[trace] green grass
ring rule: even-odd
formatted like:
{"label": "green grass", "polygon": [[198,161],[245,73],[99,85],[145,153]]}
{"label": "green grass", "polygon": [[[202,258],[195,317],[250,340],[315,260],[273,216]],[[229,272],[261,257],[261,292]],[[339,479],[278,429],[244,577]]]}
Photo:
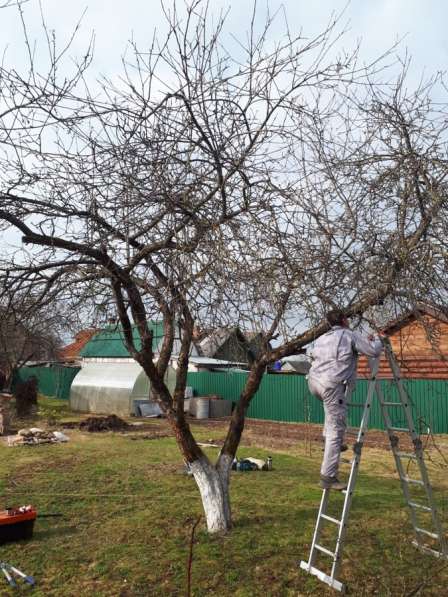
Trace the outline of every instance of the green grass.
{"label": "green grass", "polygon": [[[191,525],[202,512],[194,480],[179,473],[183,465],[174,439],[134,440],[122,434],[84,434],[69,430],[71,441],[66,444],[35,447],[0,448],[0,506],[34,503],[41,513],[64,512],[64,518],[42,518],[37,520],[33,540],[1,546],[1,558],[37,577],[33,596],[158,596],[186,594],[186,571]],[[321,454],[317,447],[311,456],[299,445],[290,451],[273,453],[274,468],[272,472],[241,472],[232,474],[232,499],[235,528],[225,537],[208,537],[202,520],[198,528],[193,561],[193,596],[223,597],[330,595],[330,590],[298,568],[298,560],[307,558],[321,492],[316,485]],[[411,546],[412,534],[389,452],[365,449],[340,576],[349,586],[351,595],[409,595],[423,583],[419,595],[446,595],[448,571],[444,563],[419,553]],[[448,523],[447,478],[446,469],[430,467],[446,527]],[[50,408],[52,418],[77,418],[58,401],[44,402],[43,409]],[[224,437],[224,427],[220,430],[198,427],[197,434],[203,440]],[[241,448],[239,455],[267,456],[268,452],[254,446]],[[0,577],[0,595],[9,595],[6,585]],[[334,509],[342,503],[342,495],[334,495]],[[26,586],[14,594],[29,593]],[[47,416],[41,407],[40,423]],[[159,420],[150,424],[159,427]]]}
{"label": "green grass", "polygon": [[70,410],[68,401],[54,398],[50,398],[39,395],[38,404],[38,412],[37,414],[39,419],[50,419],[56,422],[62,420],[66,420],[74,418],[71,410]]}

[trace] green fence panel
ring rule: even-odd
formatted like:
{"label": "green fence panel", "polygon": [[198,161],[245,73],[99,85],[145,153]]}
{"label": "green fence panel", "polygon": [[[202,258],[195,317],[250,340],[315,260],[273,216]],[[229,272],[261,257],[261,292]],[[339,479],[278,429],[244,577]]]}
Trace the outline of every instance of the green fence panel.
{"label": "green fence panel", "polygon": [[[271,375],[264,376],[259,388],[252,401],[247,413],[248,417],[275,421],[323,423],[324,417],[322,403],[309,393],[306,380],[303,376],[293,375]],[[448,382],[443,380],[412,380],[402,382],[409,398],[417,430],[421,432],[448,433]],[[224,372],[209,372],[189,373],[188,384],[194,388],[196,395],[218,394],[225,399],[237,400],[244,386],[248,373],[232,371]],[[371,428],[385,429],[378,401],[375,397],[373,402],[369,425]],[[394,426],[407,427],[403,409],[399,407],[389,407],[389,413]],[[363,403],[366,397],[368,380],[358,380],[351,401]],[[398,401],[397,391],[391,380],[381,380],[382,388],[387,401]],[[362,414],[362,408],[349,408],[348,423],[351,427],[359,425]]]}
{"label": "green fence panel", "polygon": [[69,400],[70,394],[70,390],[73,380],[81,368],[77,367],[68,367],[58,366],[54,367],[55,377],[55,396],[60,399]]}
{"label": "green fence panel", "polygon": [[187,384],[193,388],[197,396],[213,394],[217,394],[226,399],[237,401],[244,386],[247,376],[245,372],[236,372],[230,370],[225,372],[193,372],[188,374],[188,379]]}
{"label": "green fence panel", "polygon": [[[298,375],[264,375],[258,391],[252,400],[247,413],[248,417],[275,421],[323,423],[323,404],[309,393],[306,378]],[[416,425],[418,431],[425,432],[429,429],[435,433],[448,433],[448,382],[441,380],[413,380],[404,380],[404,385],[409,397]],[[222,372],[192,372],[188,374],[188,385],[193,387],[196,395],[218,394],[225,399],[237,401],[244,387],[248,373],[239,371],[230,370]],[[55,365],[51,367],[23,367],[16,376],[14,383],[25,380],[34,375],[38,380],[39,392],[47,396],[52,396],[68,400],[72,382],[80,368]],[[377,400],[374,399],[369,424],[371,428],[384,429],[381,411]],[[368,380],[358,380],[352,401],[363,403],[366,397]],[[402,407],[391,407],[389,411],[394,426],[405,427],[406,423]],[[396,389],[390,380],[382,380],[383,393],[388,401],[398,400]],[[362,413],[362,408],[349,409],[348,422],[350,426],[358,426]]]}
{"label": "green fence panel", "polygon": [[13,392],[17,383],[25,381],[32,377],[36,377],[38,382],[38,392],[49,397],[54,397],[67,400],[69,399],[70,389],[73,380],[80,369],[79,367],[65,367],[61,365],[54,365],[50,367],[22,367],[15,375],[12,386]]}
{"label": "green fence panel", "polygon": [[38,384],[38,392],[46,396],[55,396],[55,387],[53,371],[49,368],[43,367],[22,367],[16,374],[13,384],[13,390],[17,383],[26,381],[32,377],[36,377]]}
{"label": "green fence panel", "polygon": [[301,376],[289,375],[265,375],[259,389],[248,410],[248,417],[270,420],[292,422],[300,422],[311,421],[319,423],[323,421],[323,412],[322,403],[310,395],[305,379]]}
{"label": "green fence panel", "polygon": [[[417,432],[426,432],[430,430],[435,433],[448,433],[448,382],[441,380],[424,380],[412,379],[403,381],[403,386],[408,396]],[[388,407],[388,409],[393,425],[399,427],[407,427],[407,422],[402,407]],[[387,402],[399,401],[397,387],[389,380],[381,380],[381,386]],[[374,399],[369,425],[373,428],[384,429],[381,411],[378,401]],[[363,402],[366,396],[368,381],[359,379],[352,400],[358,402]],[[350,409],[349,425],[358,425],[362,414],[362,409]]]}
{"label": "green fence panel", "polygon": [[429,428],[435,433],[448,433],[448,382],[440,380],[408,380],[403,383],[411,401],[415,415],[416,422],[419,430],[425,431]]}
{"label": "green fence panel", "polygon": [[[252,400],[247,413],[248,417],[260,419],[291,422],[311,421],[319,423],[323,422],[323,410],[321,402],[310,395],[305,378],[301,376],[291,375],[272,375],[263,376],[259,389]],[[229,371],[223,372],[210,372],[188,373],[188,385],[192,386],[196,395],[219,394],[222,398],[237,401],[246,381],[248,373],[242,372]]]}

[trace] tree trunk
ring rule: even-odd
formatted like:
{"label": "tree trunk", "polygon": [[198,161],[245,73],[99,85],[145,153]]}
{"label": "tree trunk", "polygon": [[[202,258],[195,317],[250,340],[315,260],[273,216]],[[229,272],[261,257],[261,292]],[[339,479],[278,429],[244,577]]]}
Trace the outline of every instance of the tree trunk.
{"label": "tree trunk", "polygon": [[208,533],[226,533],[232,526],[229,489],[230,473],[232,458],[227,455],[221,455],[218,460],[216,467],[211,464],[206,457],[202,457],[189,465],[199,489],[206,518]]}

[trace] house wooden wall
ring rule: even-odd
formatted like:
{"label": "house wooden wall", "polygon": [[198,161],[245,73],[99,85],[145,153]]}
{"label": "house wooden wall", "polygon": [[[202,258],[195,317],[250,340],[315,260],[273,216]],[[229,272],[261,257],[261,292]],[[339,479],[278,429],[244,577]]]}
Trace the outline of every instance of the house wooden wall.
{"label": "house wooden wall", "polygon": [[[400,325],[392,326],[385,331],[389,336],[391,344],[400,366],[404,377],[418,379],[448,379],[448,323],[437,319],[430,315],[424,315],[418,319],[411,317]],[[370,377],[366,357],[360,357],[358,365],[358,377]],[[380,364],[379,377],[388,378],[392,377],[391,371],[383,356]]]}

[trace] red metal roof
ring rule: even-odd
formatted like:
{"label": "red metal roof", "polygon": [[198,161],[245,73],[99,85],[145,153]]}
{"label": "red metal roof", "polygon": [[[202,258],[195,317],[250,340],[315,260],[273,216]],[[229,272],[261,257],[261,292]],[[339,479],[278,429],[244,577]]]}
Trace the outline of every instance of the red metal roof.
{"label": "red metal roof", "polygon": [[63,347],[58,350],[58,356],[59,360],[64,361],[68,361],[75,360],[79,358],[79,354],[82,349],[90,340],[97,332],[99,330],[93,329],[86,329],[82,330],[75,335],[75,341]]}

